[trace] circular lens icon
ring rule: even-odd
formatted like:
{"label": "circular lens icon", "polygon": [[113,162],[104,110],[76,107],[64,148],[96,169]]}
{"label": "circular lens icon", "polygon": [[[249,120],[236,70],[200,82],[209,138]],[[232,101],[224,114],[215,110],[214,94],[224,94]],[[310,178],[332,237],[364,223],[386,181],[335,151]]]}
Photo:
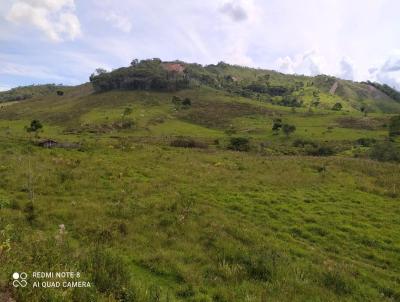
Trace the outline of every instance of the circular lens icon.
{"label": "circular lens icon", "polygon": [[18,272],[14,272],[12,276],[14,280],[15,278],[15,280],[19,279],[20,276]]}

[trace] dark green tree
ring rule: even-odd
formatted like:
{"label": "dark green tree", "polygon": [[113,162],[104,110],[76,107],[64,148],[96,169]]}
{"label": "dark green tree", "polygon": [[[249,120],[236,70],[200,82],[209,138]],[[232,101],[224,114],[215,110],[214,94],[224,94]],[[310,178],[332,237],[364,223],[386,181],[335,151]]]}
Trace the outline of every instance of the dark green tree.
{"label": "dark green tree", "polygon": [[341,111],[343,107],[341,103],[339,103],[339,102],[335,104],[332,108],[332,110],[337,111]]}
{"label": "dark green tree", "polygon": [[43,126],[40,121],[35,119],[36,120],[32,120],[29,127],[26,127],[27,132],[32,132],[37,133],[41,128],[42,130]]}
{"label": "dark green tree", "polygon": [[282,127],[282,120],[279,118],[275,119],[274,119],[273,123],[272,130],[276,135]]}
{"label": "dark green tree", "polygon": [[284,124],[282,125],[282,129],[286,136],[288,136],[292,133],[296,131],[296,127],[294,125]]}

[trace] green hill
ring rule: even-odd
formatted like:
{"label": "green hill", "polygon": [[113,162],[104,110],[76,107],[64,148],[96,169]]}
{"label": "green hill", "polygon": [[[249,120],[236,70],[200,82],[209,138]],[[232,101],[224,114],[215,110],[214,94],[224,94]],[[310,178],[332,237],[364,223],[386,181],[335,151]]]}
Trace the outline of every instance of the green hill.
{"label": "green hill", "polygon": [[[134,62],[133,66],[91,76],[91,83],[65,89],[61,96],[54,90],[25,100],[1,105],[0,113],[0,300],[11,298],[18,301],[397,301],[400,296],[400,248],[399,193],[400,183],[399,118],[394,114],[399,103],[369,83],[356,83],[323,76],[313,77],[298,76],[223,64],[207,66],[177,62],[152,61]],[[41,271],[56,272],[65,271],[80,272],[79,281],[90,282],[91,288],[15,288],[10,285],[10,277],[14,271],[31,273]],[[343,106],[331,110],[337,102]]]}
{"label": "green hill", "polygon": [[314,77],[310,77],[294,75],[287,75],[272,71],[230,65],[222,62],[215,65],[202,66],[197,64],[189,64],[181,61],[169,62],[163,62],[158,59],[134,61],[130,67],[121,68],[110,72],[101,71],[96,75],[90,77],[96,91],[105,91],[113,89],[171,91],[202,86],[206,86],[238,95],[274,104],[292,107],[317,107],[330,110],[336,103],[340,103],[345,111],[387,112],[392,113],[400,112],[400,100],[399,93],[387,86],[374,83],[360,83],[342,80],[329,76],[322,75]]}

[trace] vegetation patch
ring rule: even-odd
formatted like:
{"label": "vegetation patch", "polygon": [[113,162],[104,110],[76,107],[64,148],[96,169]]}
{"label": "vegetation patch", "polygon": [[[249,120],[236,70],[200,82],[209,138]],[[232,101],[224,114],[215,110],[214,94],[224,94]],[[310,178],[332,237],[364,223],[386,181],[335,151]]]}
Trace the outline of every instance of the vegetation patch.
{"label": "vegetation patch", "polygon": [[358,129],[373,130],[382,129],[387,123],[387,119],[385,118],[363,117],[342,117],[335,120],[340,127],[347,128]]}
{"label": "vegetation patch", "polygon": [[192,138],[183,137],[179,137],[171,141],[170,145],[174,147],[191,148],[199,148],[204,149],[208,148],[208,145],[204,142],[196,140]]}
{"label": "vegetation patch", "polygon": [[272,111],[265,108],[243,103],[235,102],[227,103],[219,101],[193,100],[190,109],[178,113],[178,117],[186,121],[212,128],[220,128],[227,127],[231,122],[235,118],[253,115],[268,115],[272,114]]}

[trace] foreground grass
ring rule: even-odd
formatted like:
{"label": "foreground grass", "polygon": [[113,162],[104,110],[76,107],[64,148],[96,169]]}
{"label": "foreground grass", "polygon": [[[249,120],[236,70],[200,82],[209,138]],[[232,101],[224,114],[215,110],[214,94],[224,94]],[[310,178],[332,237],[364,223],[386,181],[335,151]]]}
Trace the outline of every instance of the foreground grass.
{"label": "foreground grass", "polygon": [[[381,122],[386,116],[363,117],[354,113],[304,112],[232,97],[210,90],[180,91],[181,97],[191,97],[192,108],[178,111],[170,102],[171,94],[136,92],[113,92],[96,95],[73,93],[66,99],[50,97],[8,106],[0,114],[0,280],[0,299],[11,296],[18,301],[398,301],[400,297],[400,232],[399,207],[400,165],[353,158],[351,141],[364,137],[382,139],[387,132]],[[91,289],[14,289],[10,283],[10,276],[15,271],[81,271],[82,279],[94,283]],[[329,157],[284,156],[281,154],[298,154],[291,142],[299,138],[341,145],[347,153]],[[33,135],[27,134],[24,128],[33,117],[42,120],[46,126],[40,136],[83,144],[81,150],[44,149],[32,144]],[[228,151],[224,143],[230,138],[227,129],[238,135],[249,137],[254,145],[248,153]],[[193,137],[209,144],[207,149],[174,148],[169,146],[170,140],[180,135]],[[299,128],[293,136],[272,135],[271,124],[277,116]],[[134,128],[130,129],[115,129],[111,127],[128,105],[133,109]],[[343,125],[342,117],[355,119]],[[359,130],[360,123],[372,127]]]}
{"label": "foreground grass", "polygon": [[[326,301],[398,299],[400,232],[397,188],[400,184],[399,166],[339,158],[319,159],[303,157],[268,157],[216,150],[177,149],[132,143],[127,153],[116,146],[98,146],[86,152],[29,148],[16,148],[11,144],[1,151],[1,199],[9,201],[1,211],[0,227],[11,240],[11,249],[1,255],[2,266],[1,277],[4,286],[14,270],[80,270],[88,280],[96,279],[96,271],[84,262],[98,261],[93,254],[95,250],[107,251],[112,265],[118,267],[119,260],[126,269],[126,288],[151,288],[165,298],[199,301],[269,301],[322,300]],[[67,299],[77,293],[27,289],[18,291],[21,301],[41,301],[45,295]],[[33,176],[35,219],[29,223],[25,208],[27,201],[28,165],[30,161]],[[114,290],[96,288],[104,302],[121,298],[121,287]],[[60,223],[67,229],[66,237],[56,239]],[[108,281],[113,284],[115,276],[110,276]]]}

